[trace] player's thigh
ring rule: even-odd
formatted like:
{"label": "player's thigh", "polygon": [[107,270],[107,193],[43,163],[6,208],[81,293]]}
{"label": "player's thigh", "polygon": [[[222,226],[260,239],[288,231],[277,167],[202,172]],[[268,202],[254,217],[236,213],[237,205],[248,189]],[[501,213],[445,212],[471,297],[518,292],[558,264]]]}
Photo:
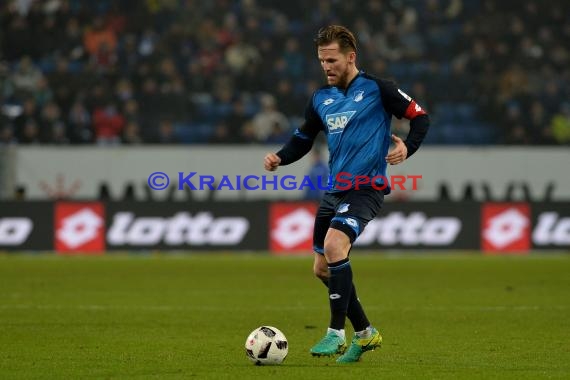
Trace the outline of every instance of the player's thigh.
{"label": "player's thigh", "polygon": [[331,221],[334,217],[336,213],[336,200],[335,196],[329,194],[325,194],[320,204],[316,214],[313,232],[313,249],[316,254],[324,255],[324,246],[325,238],[330,227]]}

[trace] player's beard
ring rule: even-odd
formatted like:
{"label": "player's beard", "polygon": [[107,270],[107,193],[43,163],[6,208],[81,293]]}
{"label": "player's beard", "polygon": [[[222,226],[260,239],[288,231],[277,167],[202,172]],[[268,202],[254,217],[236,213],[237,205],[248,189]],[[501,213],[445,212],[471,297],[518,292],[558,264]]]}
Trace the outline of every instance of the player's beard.
{"label": "player's beard", "polygon": [[346,88],[348,84],[348,79],[349,73],[348,68],[347,71],[346,69],[338,79],[337,86],[338,87],[343,89],[347,89]]}
{"label": "player's beard", "polygon": [[332,85],[339,88],[344,89],[348,86],[348,80],[350,71],[349,70],[348,65],[343,72],[336,76],[336,80],[334,84],[330,84]]}

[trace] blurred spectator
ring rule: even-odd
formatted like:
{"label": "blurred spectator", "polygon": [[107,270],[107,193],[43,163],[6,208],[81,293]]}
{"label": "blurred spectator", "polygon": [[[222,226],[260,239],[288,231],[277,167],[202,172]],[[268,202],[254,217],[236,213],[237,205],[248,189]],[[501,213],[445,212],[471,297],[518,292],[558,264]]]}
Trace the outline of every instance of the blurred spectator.
{"label": "blurred spectator", "polygon": [[133,99],[135,97],[133,84],[131,82],[128,78],[122,77],[116,82],[115,89],[115,97],[120,101],[124,103],[128,101]]}
{"label": "blurred spectator", "polygon": [[34,42],[37,46],[38,50],[38,55],[43,57],[47,56],[52,52],[57,51],[59,43],[62,37],[62,29],[57,25],[57,21],[55,15],[46,13],[43,18],[41,28],[43,32],[35,36]]}
{"label": "blurred spectator", "polygon": [[122,73],[131,73],[136,71],[137,67],[141,60],[141,58],[137,51],[137,40],[135,34],[126,34],[123,39],[122,44],[119,48],[117,59],[117,63],[119,68]]}
{"label": "blurred spectator", "polygon": [[303,74],[305,62],[305,58],[300,51],[299,41],[295,38],[288,38],[285,43],[285,46],[283,54],[283,58],[285,62],[287,69],[287,76],[293,80],[297,80],[301,79]]}
{"label": "blurred spectator", "polygon": [[79,20],[75,17],[71,17],[65,26],[65,30],[60,41],[59,40],[58,46],[63,57],[73,61],[82,61],[86,59],[86,51],[83,39],[83,32],[80,26]]}
{"label": "blurred spectator", "polygon": [[298,115],[302,113],[306,105],[307,100],[305,97],[295,93],[293,87],[292,81],[284,78],[277,82],[275,89],[275,97],[276,103],[280,105],[280,110],[284,113],[286,117],[293,117]]}
{"label": "blurred spectator", "polygon": [[11,76],[11,82],[18,97],[22,97],[26,96],[35,95],[36,91],[39,89],[43,75],[39,69],[35,67],[33,62],[29,56],[25,56],[20,59],[16,69]]}
{"label": "blurred spectator", "polygon": [[138,102],[134,99],[129,99],[122,104],[123,108],[123,114],[127,122],[134,122],[138,124],[139,124],[141,123],[141,119],[139,113],[139,106]]}
{"label": "blurred spectator", "polygon": [[258,138],[257,137],[255,131],[255,127],[253,123],[254,122],[248,121],[242,125],[240,133],[241,141],[242,141],[247,144],[257,143],[261,142],[256,139]]}
{"label": "blurred spectator", "polygon": [[158,134],[157,138],[152,141],[161,144],[176,144],[181,143],[179,139],[175,134],[174,127],[172,121],[167,119],[162,119],[164,120],[160,120],[158,128]]}
{"label": "blurred spectator", "polygon": [[150,76],[141,78],[143,81],[141,90],[137,99],[139,106],[139,113],[143,123],[144,135],[156,135],[158,131],[154,129],[160,119],[161,101],[156,79]]}
{"label": "blurred spectator", "polygon": [[250,117],[246,108],[245,102],[242,98],[238,98],[233,101],[229,114],[225,117],[224,122],[227,126],[229,135],[232,140],[237,143],[246,142],[250,141],[244,141],[244,137],[241,132],[244,125],[249,121]]}
{"label": "blurred spectator", "polygon": [[566,145],[570,144],[570,103],[565,101],[560,108],[560,112],[555,115],[552,120],[551,126],[552,130],[552,134],[554,138],[557,143]]}
{"label": "blurred spectator", "polygon": [[76,81],[76,76],[70,72],[69,67],[70,67],[69,60],[63,57],[59,57],[56,61],[55,69],[51,72],[47,74],[48,84],[52,91],[53,98],[60,106],[63,112],[68,112],[73,101],[79,85]]}
{"label": "blurred spectator", "polygon": [[290,131],[286,129],[278,122],[275,121],[269,134],[264,141],[269,144],[284,144],[291,136]]}
{"label": "blurred spectator", "polygon": [[159,39],[157,33],[152,29],[150,28],[145,30],[140,38],[138,45],[138,53],[142,58],[150,56],[154,53]]}
{"label": "blurred spectator", "polygon": [[557,143],[552,137],[552,130],[547,117],[543,104],[539,100],[534,100],[530,106],[528,121],[528,133],[531,139],[525,143],[533,143],[539,145],[549,145]]}
{"label": "blurred spectator", "polygon": [[105,73],[114,69],[115,65],[117,64],[118,58],[116,53],[114,49],[108,41],[102,41],[99,46],[98,50],[92,57],[92,61],[99,71]]}
{"label": "blurred spectator", "polygon": [[235,139],[232,139],[228,125],[224,122],[220,122],[215,126],[213,135],[211,137],[209,142],[213,144],[228,144],[235,143]]}
{"label": "blurred spectator", "polygon": [[9,36],[9,38],[6,37],[2,38],[3,42],[2,46],[5,58],[11,61],[15,61],[25,56],[36,56],[34,49],[36,48],[33,38],[33,30],[27,19],[26,14],[28,12],[15,12],[13,8],[5,4],[4,9],[0,9],[3,21],[2,26],[4,36]]}
{"label": "blurred spectator", "polygon": [[12,128],[8,125],[3,125],[5,126],[0,126],[0,147],[4,145],[8,145],[15,144],[17,141],[14,135]]}
{"label": "blurred spectator", "polygon": [[134,145],[141,144],[143,141],[140,135],[140,128],[138,124],[134,121],[128,121],[123,131],[121,142],[126,145]]}
{"label": "blurred spectator", "polygon": [[260,100],[261,104],[261,110],[253,117],[253,125],[255,134],[257,141],[266,142],[270,135],[279,134],[286,132],[288,132],[289,127],[287,118],[277,109],[277,105],[275,99],[272,95],[267,94],[262,96]]}
{"label": "blurred spectator", "polygon": [[[49,102],[55,101],[53,93],[49,84],[47,80],[44,76],[41,76],[37,82],[37,86],[34,92],[34,96],[38,106],[42,107],[46,107]],[[65,103],[56,103],[57,107],[65,106]]]}
{"label": "blurred spectator", "polygon": [[39,137],[41,142],[51,144],[51,143],[60,144],[65,144],[69,142],[66,135],[66,123],[62,117],[60,108],[55,102],[51,101],[46,103],[41,113],[39,120]]}
{"label": "blurred spectator", "polygon": [[255,65],[260,62],[261,58],[259,53],[255,46],[244,41],[240,34],[234,36],[234,41],[225,52],[225,58],[226,62],[234,74],[238,75],[242,73],[247,66],[251,65]]}
{"label": "blurred spectator", "polygon": [[58,124],[53,125],[52,132],[52,138],[51,142],[54,144],[58,145],[62,145],[69,144],[70,142],[67,133],[65,124],[61,123],[56,123]]}
{"label": "blurred spectator", "polygon": [[74,144],[81,144],[92,143],[94,140],[94,135],[91,120],[91,116],[85,105],[78,99],[77,99],[72,106],[69,112],[68,119],[68,127],[70,142]]}
{"label": "blurred spectator", "polygon": [[96,16],[93,21],[92,25],[88,28],[84,34],[84,45],[88,54],[98,62],[101,60],[102,63],[109,59],[112,54],[114,54],[118,44],[117,37],[114,30],[113,30],[106,25],[102,16]]}
{"label": "blurred spectator", "polygon": [[93,113],[93,123],[96,142],[100,145],[115,145],[120,143],[121,139],[121,135],[125,126],[125,119],[122,114],[120,114],[116,104],[112,100],[108,100],[104,105],[96,108]]}
{"label": "blurred spectator", "polygon": [[502,123],[505,136],[504,137],[505,143],[514,145],[521,144],[526,144],[530,142],[530,137],[525,127],[526,120],[524,118],[521,108],[518,104],[514,103],[508,107],[506,117]]}
{"label": "blurred spectator", "polygon": [[15,136],[19,139],[22,137],[21,134],[23,132],[25,124],[29,121],[33,121],[36,122],[39,118],[39,110],[35,98],[31,97],[27,97],[23,102],[23,106],[22,113],[16,117],[15,117],[14,121],[15,131],[16,129]]}
{"label": "blurred spectator", "polygon": [[18,140],[20,144],[39,144],[40,142],[39,134],[39,130],[37,122],[33,120],[27,120],[24,125],[20,136]]}

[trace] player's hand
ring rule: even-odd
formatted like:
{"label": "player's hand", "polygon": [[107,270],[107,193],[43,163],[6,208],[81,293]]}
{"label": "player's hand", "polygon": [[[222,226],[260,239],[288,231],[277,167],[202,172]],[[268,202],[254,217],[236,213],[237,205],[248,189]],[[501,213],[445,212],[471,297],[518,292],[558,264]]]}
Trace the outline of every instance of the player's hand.
{"label": "player's hand", "polygon": [[402,139],[392,134],[391,139],[395,143],[395,147],[392,149],[386,157],[386,160],[389,164],[394,165],[401,163],[407,158],[407,148],[405,144]]}
{"label": "player's hand", "polygon": [[264,161],[264,166],[265,170],[269,171],[273,171],[277,170],[278,167],[281,162],[281,160],[276,154],[272,153],[269,153],[265,156]]}

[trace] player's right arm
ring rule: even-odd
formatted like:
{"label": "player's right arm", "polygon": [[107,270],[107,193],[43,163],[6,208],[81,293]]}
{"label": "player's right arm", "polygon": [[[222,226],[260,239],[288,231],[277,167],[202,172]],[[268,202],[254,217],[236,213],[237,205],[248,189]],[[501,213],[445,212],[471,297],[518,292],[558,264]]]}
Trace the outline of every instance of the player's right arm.
{"label": "player's right arm", "polygon": [[311,150],[314,140],[319,132],[323,127],[320,119],[314,109],[311,101],[308,105],[305,111],[305,120],[302,126],[296,129],[293,135],[287,143],[276,153],[268,153],[264,159],[264,166],[267,171],[275,171],[278,166],[284,166],[290,164],[299,160]]}

